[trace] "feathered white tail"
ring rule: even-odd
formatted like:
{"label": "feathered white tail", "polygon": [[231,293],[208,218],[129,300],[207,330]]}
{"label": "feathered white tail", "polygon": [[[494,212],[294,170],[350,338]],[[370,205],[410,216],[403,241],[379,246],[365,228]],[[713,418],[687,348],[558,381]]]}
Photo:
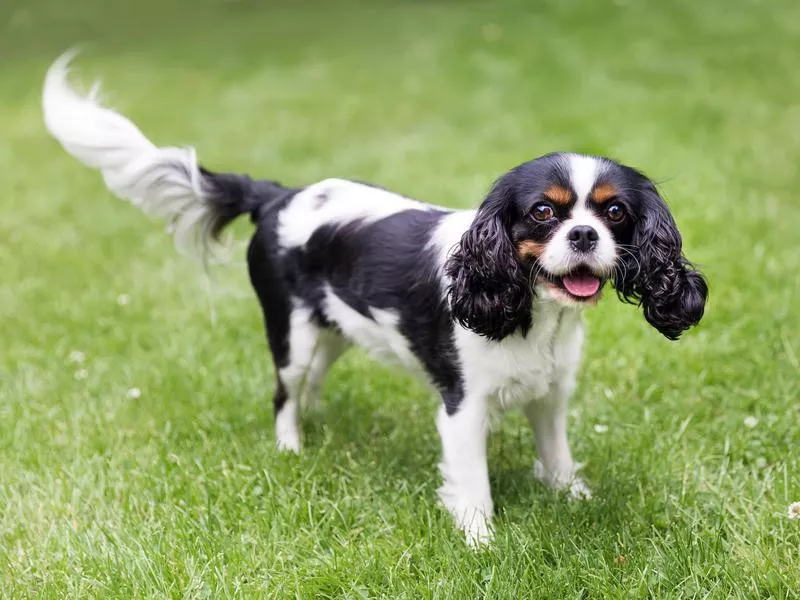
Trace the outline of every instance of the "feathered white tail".
{"label": "feathered white tail", "polygon": [[178,247],[205,257],[218,230],[219,216],[213,202],[214,186],[200,170],[193,148],[157,147],[144,136],[137,126],[123,116],[100,105],[97,99],[98,85],[86,96],[79,95],[68,83],[68,66],[75,53],[71,51],[57,59],[47,72],[43,93],[44,118],[47,129],[62,145],[67,152],[85,164],[101,171],[107,187],[118,196],[127,199],[147,213],[161,217],[170,224]]}

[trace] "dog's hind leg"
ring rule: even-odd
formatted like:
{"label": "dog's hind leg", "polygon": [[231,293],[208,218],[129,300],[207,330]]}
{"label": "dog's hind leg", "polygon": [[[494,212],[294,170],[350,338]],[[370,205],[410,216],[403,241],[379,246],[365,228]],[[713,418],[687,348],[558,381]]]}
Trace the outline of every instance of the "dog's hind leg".
{"label": "dog's hind leg", "polygon": [[285,365],[278,368],[277,377],[278,381],[274,398],[276,437],[276,442],[279,449],[298,452],[300,447],[299,420],[299,411],[303,404],[313,407],[317,404],[321,387],[326,373],[332,364],[346,348],[347,344],[337,332],[319,326],[314,323],[309,309],[294,308],[290,317],[288,341],[288,360]]}
{"label": "dog's hind leg", "polygon": [[346,351],[350,344],[337,331],[327,328],[318,328],[318,340],[309,365],[306,378],[306,383],[301,393],[300,404],[303,409],[316,410],[319,405],[321,397],[321,390],[326,374],[334,362]]}
{"label": "dog's hind leg", "polygon": [[302,402],[312,407],[316,405],[323,380],[331,365],[349,345],[339,333],[323,324],[324,320],[309,307],[307,303],[292,294],[290,282],[285,278],[280,249],[276,245],[275,229],[276,223],[274,215],[267,214],[261,221],[248,249],[248,262],[251,281],[262,307],[268,342],[276,372],[276,385],[273,401],[275,417],[276,444],[279,449],[298,452],[300,447],[299,414]]}
{"label": "dog's hind leg", "polygon": [[299,416],[300,399],[307,384],[320,338],[320,328],[313,322],[310,310],[300,307],[294,299],[277,263],[277,253],[273,240],[273,232],[270,227],[258,228],[249,246],[248,259],[250,279],[261,304],[268,342],[276,372],[276,383],[273,401],[275,420],[276,444],[279,449],[298,452],[300,447]]}

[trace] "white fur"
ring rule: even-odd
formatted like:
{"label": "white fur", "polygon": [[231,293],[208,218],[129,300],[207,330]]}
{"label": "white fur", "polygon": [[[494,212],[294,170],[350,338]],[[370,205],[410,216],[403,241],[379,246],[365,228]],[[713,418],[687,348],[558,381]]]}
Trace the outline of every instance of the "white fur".
{"label": "white fur", "polygon": [[348,349],[351,343],[335,330],[318,328],[317,333],[317,340],[315,349],[312,355],[308,370],[304,392],[300,399],[300,405],[313,411],[319,406],[321,389],[326,374],[331,365]]}
{"label": "white fur", "polygon": [[439,224],[436,228],[428,244],[436,253],[442,267],[457,248],[461,238],[473,222],[477,213],[476,209],[453,212],[443,217]]}
{"label": "white fur", "polygon": [[336,324],[346,338],[362,347],[373,357],[384,362],[398,364],[420,375],[424,371],[409,347],[408,340],[398,330],[399,317],[394,311],[370,307],[371,320],[355,310],[337,296],[330,286],[326,286],[324,304],[326,317]]}
{"label": "white fur", "polygon": [[295,397],[290,396],[275,416],[275,425],[276,447],[282,451],[294,453],[298,453],[300,449],[299,414],[299,400]]}
{"label": "white fur", "polygon": [[570,183],[577,197],[577,204],[584,204],[592,190],[596,181],[601,173],[601,164],[595,157],[577,154],[566,154],[570,176]]}
{"label": "white fur", "polygon": [[278,234],[281,246],[285,248],[290,248],[304,245],[315,231],[322,225],[336,225],[359,221],[366,224],[405,210],[414,209],[431,210],[431,206],[379,188],[341,179],[328,179],[310,186],[296,195],[291,202],[280,214]]}
{"label": "white fur", "polygon": [[208,207],[202,178],[193,148],[157,147],[148,140],[134,124],[123,116],[100,105],[97,100],[97,85],[87,97],[77,94],[67,81],[68,67],[73,54],[69,53],[60,57],[47,72],[43,94],[43,109],[46,128],[62,145],[67,152],[89,167],[100,170],[108,188],[121,198],[127,199],[145,212],[165,219],[172,226],[177,247],[205,256],[209,248],[209,232],[211,212]]}
{"label": "white fur", "polygon": [[276,442],[279,449],[298,453],[300,447],[299,418],[299,405],[309,385],[309,378],[321,341],[321,330],[311,322],[311,310],[297,305],[291,313],[290,324],[289,353],[289,365],[279,370],[280,379],[285,387],[288,398],[275,417]]}
{"label": "white fur", "polygon": [[477,390],[489,396],[492,402],[500,408],[516,407],[547,396],[552,381],[557,374],[556,347],[556,335],[562,327],[577,327],[581,324],[574,317],[578,309],[566,308],[553,301],[537,301],[533,308],[533,326],[526,336],[515,333],[498,342],[489,340],[464,328],[456,329],[456,341],[468,390]]}

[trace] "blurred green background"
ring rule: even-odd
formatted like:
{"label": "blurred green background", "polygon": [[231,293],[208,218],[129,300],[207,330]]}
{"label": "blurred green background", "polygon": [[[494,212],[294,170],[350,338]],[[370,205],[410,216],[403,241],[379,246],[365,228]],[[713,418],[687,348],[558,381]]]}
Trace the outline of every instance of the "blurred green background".
{"label": "blurred green background", "polygon": [[[7,0],[0,7],[0,475],[0,583],[4,596],[399,598],[796,597],[800,576],[800,520],[789,520],[788,505],[800,498],[798,479],[800,215],[800,4],[786,0],[486,2],[426,1],[339,2]],[[98,176],[71,159],[46,135],[40,115],[40,87],[48,63],[75,43],[84,45],[73,78],[87,85],[101,77],[107,103],[131,117],[157,144],[195,146],[204,165],[303,185],[330,176],[365,179],[417,198],[456,207],[475,207],[496,175],[525,160],[556,149],[604,154],[638,167],[660,182],[685,238],[686,252],[710,278],[711,297],[703,325],[672,344],[647,327],[637,310],[608,298],[590,313],[586,364],[571,412],[573,447],[596,497],[577,505],[531,481],[532,440],[518,415],[509,415],[490,439],[492,484],[497,507],[497,540],[487,551],[471,553],[436,505],[438,444],[433,423],[436,400],[426,388],[353,352],[336,366],[327,383],[322,412],[304,417],[305,450],[299,459],[273,451],[270,363],[242,256],[250,224],[238,222],[232,260],[206,275],[174,250],[162,227],[109,195]]]}

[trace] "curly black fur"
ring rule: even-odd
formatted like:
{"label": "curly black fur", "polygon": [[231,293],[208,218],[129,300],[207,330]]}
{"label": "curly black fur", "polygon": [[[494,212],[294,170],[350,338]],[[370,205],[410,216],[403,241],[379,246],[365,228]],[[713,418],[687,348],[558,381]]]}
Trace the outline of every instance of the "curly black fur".
{"label": "curly black fur", "polygon": [[501,340],[519,329],[525,335],[531,326],[532,294],[531,284],[525,271],[519,263],[511,237],[510,229],[517,216],[509,213],[516,209],[512,200],[513,190],[508,182],[500,180],[494,186],[482,204],[473,223],[462,237],[459,246],[446,265],[445,270],[450,279],[448,294],[452,315],[461,325],[491,340]]}
{"label": "curly black fur", "polygon": [[708,289],[705,279],[682,254],[682,240],[674,221],[665,203],[649,180],[645,180],[640,190],[641,211],[633,235],[633,253],[622,256],[614,278],[614,284],[621,299],[630,303],[641,305],[647,321],[670,340],[676,340],[687,329],[697,324],[703,316]]}

